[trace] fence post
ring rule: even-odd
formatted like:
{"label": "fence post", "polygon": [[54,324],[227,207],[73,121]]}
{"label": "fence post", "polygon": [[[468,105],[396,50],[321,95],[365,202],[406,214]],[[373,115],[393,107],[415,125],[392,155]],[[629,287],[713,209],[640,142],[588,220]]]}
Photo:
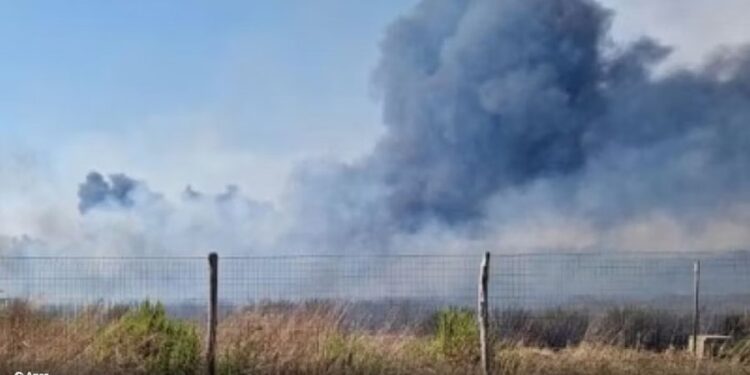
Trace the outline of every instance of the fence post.
{"label": "fence post", "polygon": [[692,347],[694,355],[699,358],[702,353],[698,353],[698,335],[700,331],[700,309],[699,305],[700,277],[700,261],[695,261],[694,266],[694,300],[693,323],[693,338]]}
{"label": "fence post", "polygon": [[479,333],[480,342],[481,360],[482,371],[484,375],[490,374],[491,362],[491,347],[488,335],[489,316],[488,309],[488,285],[490,258],[490,253],[486,252],[481,263],[478,287],[478,300],[477,313]]}
{"label": "fence post", "polygon": [[217,318],[218,290],[218,253],[211,253],[208,255],[209,271],[209,300],[207,326],[206,351],[206,355],[207,375],[216,375],[216,340]]}

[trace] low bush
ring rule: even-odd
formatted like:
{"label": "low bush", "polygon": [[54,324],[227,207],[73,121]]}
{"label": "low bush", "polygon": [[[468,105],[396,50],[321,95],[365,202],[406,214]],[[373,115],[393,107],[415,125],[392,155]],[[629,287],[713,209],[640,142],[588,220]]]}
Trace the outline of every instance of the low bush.
{"label": "low bush", "polygon": [[632,348],[660,351],[673,347],[685,348],[688,338],[691,328],[691,318],[687,316],[680,316],[667,311],[636,308],[615,308],[593,319],[586,336],[588,342]]}
{"label": "low bush", "polygon": [[450,309],[442,310],[437,313],[435,320],[437,324],[435,329],[435,333],[433,345],[438,354],[451,361],[476,361],[479,356],[478,344],[479,342],[479,334],[475,316],[472,311],[452,308]]}
{"label": "low bush", "polygon": [[106,327],[96,338],[92,347],[96,360],[104,366],[112,367],[114,371],[122,371],[129,374],[138,373],[153,375],[191,375],[198,372],[200,360],[200,341],[194,327],[186,323],[168,318],[162,304],[151,304],[146,302],[138,308],[127,313],[118,320]]}
{"label": "low bush", "polygon": [[589,326],[590,317],[586,312],[573,310],[554,309],[538,313],[534,313],[523,310],[507,310],[499,313],[493,325],[496,333],[505,343],[557,349],[579,344],[583,339]]}
{"label": "low bush", "polygon": [[738,340],[750,336],[750,315],[746,314],[730,314],[723,317],[721,321],[721,325],[720,329],[722,334],[729,335]]}

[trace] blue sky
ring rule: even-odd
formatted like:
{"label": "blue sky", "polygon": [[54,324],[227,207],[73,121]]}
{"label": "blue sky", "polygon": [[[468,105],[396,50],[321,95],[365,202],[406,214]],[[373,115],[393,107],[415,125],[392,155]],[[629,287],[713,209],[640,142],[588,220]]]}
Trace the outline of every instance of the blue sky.
{"label": "blue sky", "polygon": [[[0,235],[35,231],[26,224],[39,222],[39,210],[75,212],[76,188],[89,170],[126,173],[148,181],[155,190],[177,195],[188,183],[201,190],[216,191],[231,183],[239,184],[247,194],[261,199],[276,200],[292,167],[301,160],[318,159],[352,160],[368,152],[381,132],[378,104],[370,90],[369,76],[378,59],[378,44],[388,24],[411,8],[417,0],[343,1],[330,0],[230,1],[48,1],[0,1],[0,179]],[[616,38],[633,39],[646,32],[678,47],[675,64],[690,64],[715,46],[746,41],[746,0],[687,1],[606,0],[619,14],[614,24]]]}
{"label": "blue sky", "polygon": [[[378,130],[376,105],[368,94],[369,74],[377,59],[377,45],[386,25],[413,2],[402,1],[346,2],[320,1],[313,8],[300,1],[272,2],[200,2],[132,1],[122,2],[77,1],[69,2],[4,2],[0,7],[0,48],[5,51],[0,67],[0,119],[6,147],[30,150],[43,159],[70,158],[71,154],[60,155],[58,150],[74,147],[74,153],[85,153],[84,144],[97,141],[111,144],[110,155],[94,155],[92,168],[127,167],[126,163],[106,159],[129,159],[135,169],[145,162],[132,158],[159,158],[158,149],[168,153],[163,142],[200,142],[194,138],[216,137],[214,146],[250,150],[264,158],[290,158],[319,149],[340,156],[352,156],[369,146]],[[156,137],[156,151],[146,144],[136,145]],[[196,181],[181,181],[180,185],[205,182],[198,176]],[[98,145],[89,145],[93,151],[102,151]]]}
{"label": "blue sky", "polygon": [[[353,89],[361,89],[366,80],[365,74],[376,58],[376,45],[385,25],[409,4],[402,1],[350,4],[321,1],[318,7],[302,6],[302,2],[227,2],[209,6],[207,2],[177,2],[154,1],[102,2],[30,2],[4,2],[0,7],[0,47],[4,50],[0,81],[8,90],[4,92],[2,112],[7,119],[39,124],[75,120],[70,126],[83,128],[123,126],[125,122],[156,113],[185,111],[216,104],[239,89],[231,83],[237,79],[260,78],[284,74],[289,75],[275,83],[288,84],[290,80],[299,85],[300,95],[325,87],[330,90],[317,93],[324,98]],[[261,90],[257,87],[243,92],[252,95]],[[44,106],[44,113],[34,110]],[[286,92],[285,96],[294,97],[294,93]]]}

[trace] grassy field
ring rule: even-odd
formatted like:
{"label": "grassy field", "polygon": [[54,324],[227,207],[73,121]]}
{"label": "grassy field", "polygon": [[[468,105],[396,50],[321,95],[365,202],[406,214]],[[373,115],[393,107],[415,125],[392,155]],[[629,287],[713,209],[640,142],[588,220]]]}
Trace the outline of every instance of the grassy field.
{"label": "grassy field", "polygon": [[[260,308],[233,313],[222,319],[219,329],[219,373],[228,374],[479,374],[476,330],[471,313],[457,310],[445,310],[436,314],[423,324],[405,328],[374,330],[357,328],[345,323],[345,310],[320,304],[300,307],[293,306]],[[63,319],[51,313],[43,313],[24,303],[14,303],[0,311],[0,373],[31,372],[57,374],[196,374],[203,373],[201,324],[170,319],[159,305],[144,305],[137,309],[105,309],[94,307],[72,319]],[[559,311],[547,312],[543,319],[532,319],[519,313],[509,314],[497,326],[508,334],[495,341],[495,373],[511,375],[596,374],[750,374],[745,341],[741,340],[721,358],[697,362],[678,344],[682,339],[680,319],[660,318],[654,313],[621,310],[614,312],[595,322],[576,314]],[[745,335],[743,323],[732,317],[737,335]],[[631,338],[633,329],[643,332],[635,342]],[[565,335],[572,335],[566,344]],[[671,340],[677,344],[663,345]]]}

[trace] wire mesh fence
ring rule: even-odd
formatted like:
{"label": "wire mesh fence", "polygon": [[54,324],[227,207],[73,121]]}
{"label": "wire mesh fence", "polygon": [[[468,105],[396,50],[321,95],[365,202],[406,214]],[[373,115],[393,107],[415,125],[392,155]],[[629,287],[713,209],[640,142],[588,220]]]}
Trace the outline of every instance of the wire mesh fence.
{"label": "wire mesh fence", "polygon": [[[733,313],[749,314],[750,306],[750,252],[739,251],[728,253],[572,253],[494,254],[491,259],[489,283],[489,305],[497,319],[514,321],[522,311],[525,321],[559,319],[561,315],[548,313],[555,310],[584,311],[589,314],[625,307],[665,311],[688,316],[694,309],[694,261],[702,264],[700,294],[704,328],[709,329],[713,317]],[[475,309],[480,255],[323,255],[224,257],[219,260],[219,309],[225,315],[237,310],[276,304],[294,305],[312,302],[346,306],[352,321],[371,326],[388,325],[413,325],[445,307]],[[146,300],[162,302],[171,314],[181,317],[201,318],[205,316],[208,297],[208,264],[204,257],[134,258],[74,257],[0,257],[0,305],[16,299],[28,301],[38,307],[72,316],[92,305],[104,306],[135,305]]]}
{"label": "wire mesh fence", "polygon": [[40,307],[69,310],[97,304],[107,306],[136,304],[144,300],[160,301],[167,305],[192,304],[204,303],[207,290],[207,271],[204,258],[134,258],[92,257],[0,257],[0,301],[19,300],[29,301]]}
{"label": "wire mesh fence", "polygon": [[[490,269],[489,305],[495,309],[518,309],[533,310],[566,307],[596,308],[623,305],[636,305],[673,310],[688,310],[693,307],[693,262],[701,261],[701,294],[704,304],[714,310],[747,310],[750,306],[750,251],[719,254],[600,253],[493,254]],[[481,255],[305,255],[304,256],[224,257],[220,259],[219,284],[219,301],[225,307],[239,307],[274,302],[332,301],[343,302],[398,302],[438,306],[474,307],[476,300],[476,285]],[[55,257],[0,257],[0,301],[19,299],[31,301],[41,306],[72,307],[94,304],[112,305],[137,303],[144,300],[159,301],[169,306],[205,305],[208,291],[208,267],[205,257],[137,258]]]}
{"label": "wire mesh fence", "polygon": [[[488,294],[490,334],[510,342],[549,347],[563,347],[587,341],[658,350],[687,346],[693,323],[695,288],[694,264],[700,261],[700,332],[730,334],[750,330],[750,306],[750,252],[741,251],[728,253],[583,253],[493,254],[490,261]],[[221,257],[218,263],[219,332],[230,332],[249,315],[253,320],[269,315],[283,319],[319,319],[321,311],[345,329],[404,330],[434,334],[437,315],[456,310],[472,320],[476,311],[481,254],[443,255],[361,255],[328,255]],[[58,334],[62,342],[91,340],[103,324],[111,324],[110,311],[117,312],[145,301],[161,302],[171,316],[198,322],[206,321],[209,299],[209,262],[203,257],[136,258],[70,257],[0,257],[0,336],[18,338],[5,343],[22,342],[38,321],[23,318],[26,310],[10,311],[20,301],[51,316],[79,322],[83,319],[103,319],[93,325],[62,324]],[[0,354],[10,356],[21,348],[14,349],[0,344]],[[325,335],[325,330],[308,332],[312,335]],[[46,323],[46,329],[54,331],[55,324]]]}
{"label": "wire mesh fence", "polygon": [[223,258],[220,282],[224,285],[222,295],[224,301],[232,303],[249,304],[267,301],[281,301],[296,302],[313,299],[322,300],[360,302],[365,301],[415,301],[459,305],[471,305],[476,297],[476,273],[478,269],[477,257],[439,255],[410,255],[388,256],[363,255],[359,256],[321,256],[257,257]]}
{"label": "wire mesh fence", "polygon": [[699,261],[702,265],[700,293],[706,304],[715,309],[746,309],[750,300],[750,255],[746,252],[721,253],[701,253],[683,254],[675,253],[659,253],[561,254],[501,255],[496,257],[492,274],[495,305],[504,308],[539,309],[565,306],[590,308],[629,305],[636,305],[676,311],[693,309],[694,292],[694,264]]}

